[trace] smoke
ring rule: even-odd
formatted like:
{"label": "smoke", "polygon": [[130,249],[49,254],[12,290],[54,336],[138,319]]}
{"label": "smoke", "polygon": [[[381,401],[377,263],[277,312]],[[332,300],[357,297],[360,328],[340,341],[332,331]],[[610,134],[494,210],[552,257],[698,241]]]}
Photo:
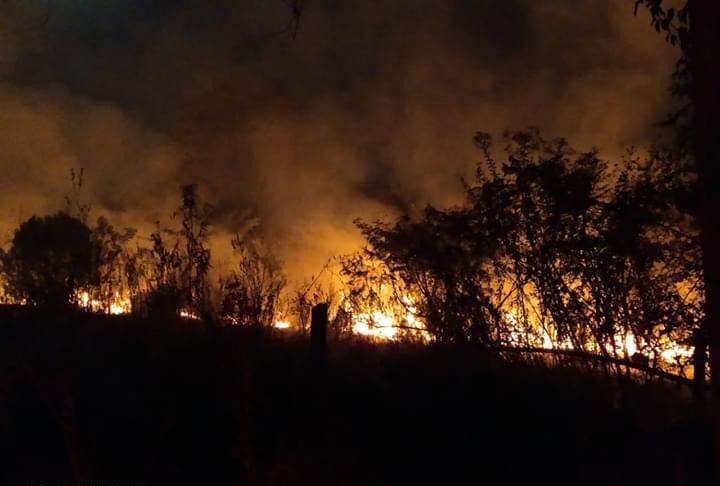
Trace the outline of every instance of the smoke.
{"label": "smoke", "polygon": [[[69,186],[69,168],[85,167],[85,197],[93,204],[94,215],[105,214],[118,226],[135,226],[145,235],[157,219],[168,222],[182,183],[198,182],[202,195],[217,207],[214,243],[216,268],[229,262],[229,236],[252,218],[280,254],[293,281],[318,271],[328,257],[355,249],[362,242],[352,223],[353,218],[390,218],[402,211],[457,203],[461,195],[460,177],[471,177],[478,157],[470,140],[477,129],[496,133],[535,124],[549,136],[565,136],[581,148],[601,147],[607,155],[619,154],[625,146],[647,144],[655,135],[649,127],[668,111],[668,83],[676,53],[651,31],[646,16],[633,17],[633,2],[600,0],[539,2],[530,0],[356,1],[307,0],[296,38],[282,33],[290,14],[281,0],[221,0],[210,4],[202,0],[74,2],[55,1],[47,23],[32,25],[29,13],[2,12],[0,54],[0,234],[6,244],[14,227],[27,216],[59,209]],[[31,2],[41,15],[45,2]]]}

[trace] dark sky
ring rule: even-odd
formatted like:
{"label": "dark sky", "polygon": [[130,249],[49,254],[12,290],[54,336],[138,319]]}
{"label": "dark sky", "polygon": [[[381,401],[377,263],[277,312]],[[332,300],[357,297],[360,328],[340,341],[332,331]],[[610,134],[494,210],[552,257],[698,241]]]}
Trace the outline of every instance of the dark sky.
{"label": "dark sky", "polygon": [[14,1],[24,6],[0,12],[0,219],[4,244],[19,221],[32,214],[57,210],[69,185],[69,168],[85,167],[87,198],[92,201],[95,216],[105,213],[115,223],[146,229],[158,218],[168,220],[181,183],[198,182],[204,195],[219,208],[216,251],[219,265],[230,248],[226,237],[249,217],[255,218],[283,255],[292,277],[317,270],[327,256],[352,250],[360,239],[351,222],[354,217],[392,217],[399,208],[457,202],[460,192],[459,177],[471,175],[477,158],[471,142],[475,130],[495,132],[536,124],[547,136],[565,136],[581,148],[597,146],[612,157],[629,145],[647,145],[654,135],[649,126],[667,111],[667,85],[675,54],[650,28],[647,16],[634,17],[632,0],[453,0],[439,1],[308,0],[296,38],[275,33],[287,24],[289,13],[281,0],[52,0],[48,23],[42,23],[46,4],[39,0]]}

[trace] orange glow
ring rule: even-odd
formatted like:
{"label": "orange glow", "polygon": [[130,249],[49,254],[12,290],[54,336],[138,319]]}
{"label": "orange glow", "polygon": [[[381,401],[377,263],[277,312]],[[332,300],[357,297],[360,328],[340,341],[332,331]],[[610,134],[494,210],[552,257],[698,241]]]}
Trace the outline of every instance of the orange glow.
{"label": "orange glow", "polygon": [[198,315],[190,309],[188,308],[182,308],[184,309],[180,309],[179,313],[180,317],[187,319],[195,320],[199,320],[200,319],[199,315]]}
{"label": "orange glow", "polygon": [[130,298],[128,294],[122,294],[118,291],[115,291],[112,298],[106,303],[92,296],[91,292],[84,290],[78,290],[75,294],[73,302],[81,308],[92,312],[110,314],[114,315],[127,314],[132,311],[132,306]]}
{"label": "orange glow", "polygon": [[291,326],[290,322],[283,320],[278,320],[274,322],[273,327],[277,329],[281,329],[282,330],[290,328]]}
{"label": "orange glow", "polygon": [[410,296],[406,295],[401,298],[399,303],[393,298],[391,292],[382,288],[380,293],[383,297],[382,305],[377,308],[370,306],[361,306],[353,303],[342,294],[340,307],[351,316],[351,330],[354,335],[369,339],[373,341],[397,341],[407,337],[413,338],[425,342],[431,341],[431,335],[427,332],[425,324],[418,316],[418,312],[413,300]]}
{"label": "orange glow", "polygon": [[[411,297],[392,298],[390,292],[385,292],[384,299],[377,302],[377,307],[354,305],[342,294],[338,306],[350,315],[350,331],[356,336],[376,342],[394,342],[409,338],[427,343],[433,340]],[[631,333],[616,335],[611,343],[600,346],[589,343],[583,348],[590,352],[605,353],[626,359],[641,354],[657,361],[661,368],[686,374],[691,371],[682,364],[692,360],[694,347],[678,343],[680,336],[661,338],[654,344],[660,348],[651,349],[647,342]],[[558,340],[552,323],[540,324],[536,313],[524,312],[509,304],[503,311],[505,333],[502,337],[504,344],[515,346],[533,346],[546,349],[574,349],[572,342]],[[118,315],[133,312],[129,292],[115,291],[111,298],[104,301],[99,298],[97,288],[79,289],[71,299],[75,305],[90,312]],[[293,331],[294,327],[288,316],[281,316],[272,322],[272,327],[281,331]],[[185,319],[200,320],[200,315],[186,307],[179,310],[179,316]],[[17,301],[0,292],[3,303],[25,305],[25,301]],[[238,324],[236,319],[225,317],[232,324]]]}
{"label": "orange glow", "polygon": [[379,340],[383,340],[390,341],[395,340],[398,330],[392,317],[379,311],[375,311],[368,313],[361,313],[355,316],[353,320],[352,330],[356,334],[373,338]]}

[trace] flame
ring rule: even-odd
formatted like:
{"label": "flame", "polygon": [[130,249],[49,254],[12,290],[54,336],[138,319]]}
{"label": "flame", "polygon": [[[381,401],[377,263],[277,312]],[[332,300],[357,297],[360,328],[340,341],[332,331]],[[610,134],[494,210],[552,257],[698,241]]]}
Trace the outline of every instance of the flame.
{"label": "flame", "polygon": [[[410,336],[428,343],[432,338],[411,297],[405,296],[399,302],[388,297],[378,308],[355,309],[348,300],[341,301],[340,306],[351,315],[351,330],[354,335],[378,342],[394,342]],[[629,332],[616,335],[611,342],[601,347],[588,344],[586,350],[599,352],[603,351],[625,358],[640,354],[657,360],[661,367],[676,370],[683,374],[692,373],[681,362],[693,359],[694,347],[678,343],[679,337],[661,339],[659,350],[649,349],[646,341]],[[573,349],[573,345],[568,341],[559,341],[552,328],[541,325],[533,315],[526,315],[513,305],[504,308],[505,326],[509,331],[505,338],[510,345],[541,347],[545,349]],[[73,296],[72,302],[79,307],[91,312],[119,315],[130,313],[132,308],[129,292],[115,291],[112,297],[104,302],[97,297],[99,290],[92,288],[79,289]],[[283,316],[273,322],[272,327],[282,331],[294,328],[289,320]],[[179,316],[186,319],[199,320],[200,316],[188,307],[179,310]],[[3,303],[26,304],[26,302],[8,298],[4,293],[0,293]],[[530,320],[522,325],[521,315]],[[226,317],[233,324],[238,324],[236,319]]]}
{"label": "flame", "polygon": [[687,346],[681,345],[674,343],[670,348],[661,351],[660,355],[663,360],[669,363],[675,363],[678,359],[683,358],[692,358],[694,354],[694,348]]}
{"label": "flame", "polygon": [[[510,332],[508,339],[510,345],[540,344],[545,349],[575,349],[570,341],[559,341],[551,336],[547,329],[534,322],[530,322],[534,327],[539,329],[539,336],[533,336],[533,331],[523,330],[520,325],[519,310],[512,308],[503,313]],[[646,349],[644,340],[629,332],[615,335],[612,343],[608,343],[601,347],[590,343],[586,343],[586,349],[591,352],[604,352],[628,359],[637,354],[651,357],[654,352]],[[694,352],[694,347],[683,345],[672,339],[662,341],[662,350],[657,354],[662,367],[674,368],[682,373],[686,373],[690,371],[680,366],[678,362],[683,359],[692,359]]]}
{"label": "flame", "polygon": [[380,340],[392,341],[396,339],[398,332],[394,319],[389,315],[380,311],[375,311],[368,313],[361,313],[354,316],[352,328],[353,332],[360,335],[369,337]]}
{"label": "flame", "polygon": [[381,310],[370,310],[366,312],[354,312],[349,305],[346,309],[352,316],[352,332],[357,335],[380,341],[396,341],[402,338],[401,330],[405,328],[413,336],[424,342],[431,341],[431,334],[426,330],[425,323],[417,316],[418,310],[409,296],[403,296],[402,301],[402,309],[396,309],[395,313]]}
{"label": "flame", "polygon": [[291,326],[290,322],[283,320],[278,320],[273,323],[273,327],[277,329],[287,329],[291,327]]}
{"label": "flame", "polygon": [[86,290],[78,290],[75,294],[73,301],[81,308],[92,312],[102,313],[116,315],[127,314],[132,311],[132,306],[130,298],[127,293],[123,295],[117,290],[106,306],[101,300],[93,297],[90,291]]}
{"label": "flame", "polygon": [[181,308],[179,312],[180,317],[187,319],[195,320],[199,320],[200,319],[199,315],[192,311],[191,309],[187,308]]}
{"label": "flame", "polygon": [[113,315],[117,315],[126,314],[131,312],[131,304],[129,300],[124,300],[116,302],[111,303],[110,306],[109,313]]}

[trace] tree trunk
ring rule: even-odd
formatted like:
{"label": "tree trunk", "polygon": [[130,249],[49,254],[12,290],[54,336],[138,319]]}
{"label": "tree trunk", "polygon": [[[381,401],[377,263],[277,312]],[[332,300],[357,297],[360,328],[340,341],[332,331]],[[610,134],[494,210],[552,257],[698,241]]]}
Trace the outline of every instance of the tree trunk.
{"label": "tree trunk", "polygon": [[700,189],[700,221],[705,293],[705,325],[709,342],[710,379],[712,396],[712,418],[715,430],[716,475],[720,466],[720,457],[718,445],[720,437],[720,156],[717,137],[720,133],[720,64],[717,57],[720,52],[720,3],[716,0],[690,0],[690,34],[691,38],[690,67],[694,84],[692,95],[695,112],[695,151]]}

